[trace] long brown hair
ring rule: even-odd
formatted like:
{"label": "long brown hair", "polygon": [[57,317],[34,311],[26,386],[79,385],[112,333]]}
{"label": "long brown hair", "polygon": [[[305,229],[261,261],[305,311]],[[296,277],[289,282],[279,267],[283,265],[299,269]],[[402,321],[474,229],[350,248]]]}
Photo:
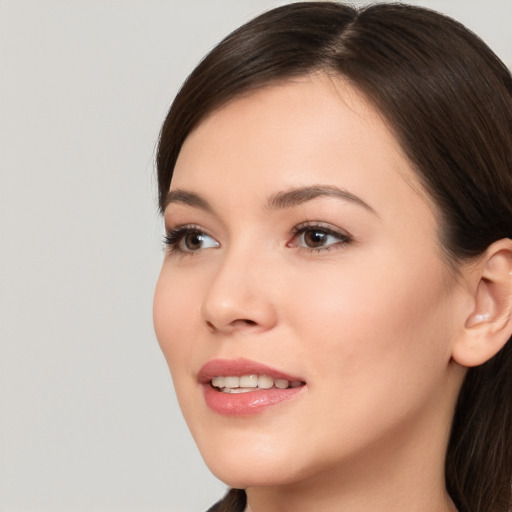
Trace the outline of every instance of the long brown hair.
{"label": "long brown hair", "polygon": [[[249,22],[224,39],[193,71],[178,94],[163,125],[157,156],[157,162],[161,210],[170,186],[174,166],[185,138],[208,115],[233,98],[274,82],[318,71],[341,76],[353,83],[386,118],[422,182],[440,213],[439,239],[448,259],[454,265],[482,253],[493,241],[512,236],[512,77],[506,67],[481,40],[458,22],[428,9],[400,4],[378,4],[359,9],[332,2],[300,2],[273,9]],[[446,485],[449,493],[460,512],[509,512],[511,505],[512,452],[512,345],[511,340],[492,360],[480,366],[469,369],[456,407],[446,459]]]}

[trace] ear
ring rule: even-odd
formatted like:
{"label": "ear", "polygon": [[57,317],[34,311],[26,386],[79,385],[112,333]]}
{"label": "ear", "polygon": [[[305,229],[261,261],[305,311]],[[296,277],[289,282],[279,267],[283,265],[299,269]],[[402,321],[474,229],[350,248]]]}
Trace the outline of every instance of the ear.
{"label": "ear", "polygon": [[473,301],[473,309],[467,317],[461,334],[454,343],[452,350],[452,357],[454,361],[463,366],[470,367],[481,365],[494,356],[507,342],[512,334],[512,239],[502,239],[489,246],[476,265],[472,270],[471,274]]}

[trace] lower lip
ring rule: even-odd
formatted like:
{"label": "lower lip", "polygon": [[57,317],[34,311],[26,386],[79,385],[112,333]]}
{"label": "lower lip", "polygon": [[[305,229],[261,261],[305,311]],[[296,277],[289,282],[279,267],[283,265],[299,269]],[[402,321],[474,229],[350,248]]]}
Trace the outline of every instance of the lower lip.
{"label": "lower lip", "polygon": [[207,406],[216,413],[227,416],[245,416],[259,413],[269,407],[278,405],[287,401],[297,396],[302,391],[305,386],[283,389],[273,388],[234,394],[221,392],[209,384],[204,384],[204,395]]}

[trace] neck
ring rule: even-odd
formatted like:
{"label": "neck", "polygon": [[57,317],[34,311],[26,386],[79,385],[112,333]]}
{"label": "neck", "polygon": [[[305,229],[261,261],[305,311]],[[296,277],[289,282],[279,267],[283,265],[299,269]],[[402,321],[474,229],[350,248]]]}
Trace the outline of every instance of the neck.
{"label": "neck", "polygon": [[[308,475],[298,483],[264,487],[251,487],[247,489],[248,505],[245,512],[317,512],[337,510],[345,512],[367,512],[373,510],[385,512],[457,512],[445,488],[444,462],[451,418],[447,417],[442,427],[437,417],[436,424],[427,420],[419,427],[421,431],[418,437],[418,425],[411,429],[411,425],[401,431],[382,439],[363,453],[355,454],[339,465],[313,475]],[[412,431],[417,435],[407,435]]]}
{"label": "neck", "polygon": [[274,488],[251,488],[247,490],[248,504],[245,512],[319,512],[337,510],[345,512],[367,512],[373,510],[384,512],[457,512],[456,508],[446,492],[443,486],[430,486],[430,490],[422,483],[419,489],[403,488],[402,485],[409,485],[401,480],[400,485],[385,483],[381,480],[368,487],[343,485],[344,483],[334,486],[325,482],[313,484]]}

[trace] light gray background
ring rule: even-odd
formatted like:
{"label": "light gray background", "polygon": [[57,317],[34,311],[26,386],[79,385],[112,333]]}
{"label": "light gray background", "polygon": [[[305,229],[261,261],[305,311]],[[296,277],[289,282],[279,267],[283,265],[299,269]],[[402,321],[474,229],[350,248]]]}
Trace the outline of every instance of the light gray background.
{"label": "light gray background", "polygon": [[[202,511],[222,495],[224,488],[204,467],[178,410],[167,369],[154,337],[151,316],[152,294],[162,255],[161,224],[156,207],[156,188],[153,176],[154,149],[161,121],[181,81],[205,52],[226,33],[264,9],[284,3],[270,0],[0,0],[0,511],[5,512],[104,512]],[[512,0],[426,0],[421,3],[453,15],[480,34],[510,66],[512,62]]]}

